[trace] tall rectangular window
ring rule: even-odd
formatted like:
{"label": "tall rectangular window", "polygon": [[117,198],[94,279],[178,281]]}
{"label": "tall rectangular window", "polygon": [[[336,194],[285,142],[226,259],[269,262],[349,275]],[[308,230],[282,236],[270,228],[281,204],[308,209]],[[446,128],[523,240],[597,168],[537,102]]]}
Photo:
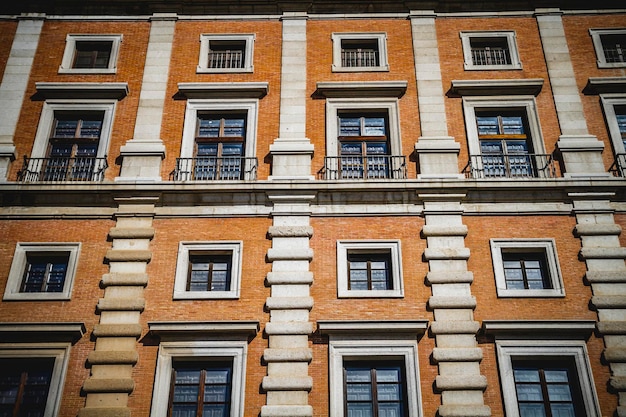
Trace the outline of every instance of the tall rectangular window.
{"label": "tall rectangular window", "polygon": [[172,391],[170,405],[170,417],[230,417],[230,412],[232,377],[233,366],[232,361],[215,361],[195,362],[173,361]]}
{"label": "tall rectangular window", "polygon": [[194,180],[237,180],[242,179],[244,165],[243,160],[245,152],[246,120],[246,114],[232,113],[221,114],[211,113],[198,113],[196,144],[196,158],[194,168]]}
{"label": "tall rectangular window", "polygon": [[404,371],[405,365],[401,362],[381,362],[377,363],[365,362],[344,362],[345,398],[345,416],[350,417],[402,417],[407,416],[406,397],[406,389]]}
{"label": "tall rectangular window", "polygon": [[339,118],[339,141],[341,160],[341,178],[347,179],[362,178],[388,178],[390,158],[389,149],[388,116],[384,113],[361,114],[357,113],[340,113]]}
{"label": "tall rectangular window", "polygon": [[4,417],[43,416],[46,409],[55,358],[41,358],[19,359],[12,358],[10,359],[0,359],[0,416]]}

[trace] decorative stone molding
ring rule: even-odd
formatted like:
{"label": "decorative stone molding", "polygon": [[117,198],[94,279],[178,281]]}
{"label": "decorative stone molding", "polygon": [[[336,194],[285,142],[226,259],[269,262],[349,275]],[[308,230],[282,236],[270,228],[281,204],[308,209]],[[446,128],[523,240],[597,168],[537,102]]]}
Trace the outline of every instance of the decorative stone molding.
{"label": "decorative stone molding", "polygon": [[305,260],[310,261],[313,257],[313,251],[310,249],[282,249],[270,248],[267,253],[267,257],[270,262],[279,261],[285,261],[292,260],[290,261]]}
{"label": "decorative stone molding", "polygon": [[435,380],[435,385],[436,389],[441,391],[448,390],[454,391],[465,390],[485,390],[487,387],[487,380],[485,376],[481,375],[469,376],[470,375],[447,376],[438,375]]}
{"label": "decorative stone molding", "polygon": [[141,298],[115,298],[111,299],[101,298],[98,302],[97,307],[96,307],[98,311],[143,311],[145,307],[145,299]]}
{"label": "decorative stone molding", "polygon": [[615,224],[577,224],[574,230],[577,236],[587,236],[610,235],[620,235],[622,231],[622,226]]}
{"label": "decorative stone molding", "polygon": [[338,81],[317,82],[316,89],[313,96],[317,98],[350,98],[363,97],[367,98],[378,97],[394,97],[399,98],[403,96],[406,91],[408,85],[407,81]]}
{"label": "decorative stone molding", "polygon": [[239,335],[238,337],[245,338],[252,337],[258,333],[259,329],[259,321],[212,321],[200,322],[172,321],[170,322],[149,322],[148,325],[150,334],[158,337],[162,340],[168,340],[184,338],[189,339],[197,338],[198,339],[208,338],[222,334],[227,334],[232,336]]}
{"label": "decorative stone molding", "polygon": [[460,96],[479,96],[502,95],[530,95],[537,96],[541,90],[545,80],[538,78],[536,79],[494,79],[472,80],[452,80],[451,87],[448,92],[449,95]]}
{"label": "decorative stone molding", "polygon": [[483,352],[481,348],[433,348],[432,358],[435,363],[444,362],[480,362],[483,357]]}
{"label": "decorative stone molding", "polygon": [[129,94],[128,83],[124,82],[110,83],[82,82],[36,82],[36,92],[35,99],[45,100],[50,99],[63,99],[67,98],[76,99],[112,99],[121,100]]}
{"label": "decorative stone molding", "polygon": [[473,273],[469,271],[429,271],[426,277],[426,281],[427,285],[440,284],[445,284],[464,283],[471,284],[473,281]]}
{"label": "decorative stone molding", "polygon": [[134,238],[153,239],[155,231],[153,227],[147,228],[138,228],[118,227],[114,227],[109,230],[109,237],[112,239],[120,238],[118,239],[129,239]]}
{"label": "decorative stone molding", "polygon": [[440,308],[457,309],[476,309],[476,299],[472,296],[462,297],[464,296],[431,296],[428,301],[429,308],[434,309]]}
{"label": "decorative stone molding", "polygon": [[312,354],[310,349],[306,348],[305,349],[299,348],[269,348],[264,350],[263,357],[265,361],[270,362],[310,362],[312,359]]}
{"label": "decorative stone molding", "polygon": [[585,276],[588,282],[593,283],[621,283],[626,282],[626,271],[608,271],[596,270],[594,271],[587,271]]}
{"label": "decorative stone molding", "polygon": [[142,329],[141,325],[137,324],[97,324],[94,326],[93,335],[96,337],[132,337],[139,338],[142,333]]}
{"label": "decorative stone molding", "polygon": [[91,365],[114,364],[135,364],[138,360],[138,351],[91,351],[88,356],[88,361]]}
{"label": "decorative stone molding", "polygon": [[178,83],[178,96],[181,98],[191,99],[200,98],[216,98],[220,99],[231,98],[255,98],[260,99],[267,95],[269,91],[269,82],[187,82],[185,83]]}
{"label": "decorative stone molding", "polygon": [[270,226],[268,232],[269,238],[278,237],[312,237],[313,233],[313,228],[309,226]]}
{"label": "decorative stone molding", "polygon": [[272,296],[267,298],[266,302],[266,306],[269,310],[302,309],[307,310],[311,310],[313,306],[314,302],[313,297],[276,297]]}
{"label": "decorative stone molding", "polygon": [[114,286],[140,286],[145,287],[148,283],[148,275],[144,273],[107,273],[109,274],[104,274],[101,280],[101,284],[103,287]]}
{"label": "decorative stone molding", "polygon": [[430,330],[432,334],[476,334],[480,328],[480,324],[476,321],[455,321],[452,320],[448,321],[436,321],[431,323]]}
{"label": "decorative stone molding", "polygon": [[424,225],[422,228],[422,235],[426,237],[433,236],[466,236],[468,232],[467,226],[463,225],[452,226],[432,225]]}
{"label": "decorative stone molding", "polygon": [[428,320],[384,320],[368,321],[350,320],[330,321],[324,320],[317,322],[319,330],[321,334],[344,334],[361,333],[365,334],[380,333],[391,333],[395,334],[406,333],[413,333],[421,336],[426,331],[428,324]]}
{"label": "decorative stone molding", "polygon": [[596,322],[589,320],[489,320],[484,320],[482,326],[482,331],[486,334],[493,335],[497,338],[532,336],[532,338],[560,338],[577,339],[589,337],[596,327]]}
{"label": "decorative stone molding", "polygon": [[266,280],[269,285],[290,284],[294,285],[301,284],[312,284],[313,280],[313,273],[308,271],[288,272],[280,272],[269,272],[267,275]]}
{"label": "decorative stone molding", "polygon": [[4,342],[13,342],[17,343],[35,340],[42,342],[65,342],[74,343],[81,339],[86,331],[84,323],[74,322],[27,323],[23,322],[0,323],[0,339]]}
{"label": "decorative stone molding", "polygon": [[439,247],[441,248],[426,248],[424,252],[424,257],[426,261],[435,260],[465,260],[469,259],[470,253],[469,249],[467,248]]}
{"label": "decorative stone molding", "polygon": [[310,391],[313,385],[313,381],[311,377],[293,377],[287,376],[283,377],[277,376],[272,377],[264,376],[262,383],[262,389],[270,391]]}
{"label": "decorative stone molding", "polygon": [[151,260],[152,252],[148,250],[118,250],[112,249],[107,251],[105,258],[108,262],[148,262]]}
{"label": "decorative stone molding", "polygon": [[583,247],[580,251],[581,257],[586,260],[595,259],[626,259],[626,248],[622,247]]}

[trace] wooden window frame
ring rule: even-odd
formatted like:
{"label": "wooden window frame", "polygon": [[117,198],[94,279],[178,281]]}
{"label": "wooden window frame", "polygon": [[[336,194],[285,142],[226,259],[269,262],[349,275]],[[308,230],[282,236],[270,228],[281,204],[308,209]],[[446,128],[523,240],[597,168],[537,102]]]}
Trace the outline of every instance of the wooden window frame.
{"label": "wooden window frame", "polygon": [[[190,252],[189,257],[189,271],[187,285],[187,291],[192,291],[190,288],[192,284],[192,276],[195,270],[193,265],[201,262],[209,264],[209,268],[206,272],[206,288],[202,291],[229,291],[231,287],[232,266],[232,253],[228,252],[221,253],[218,251],[213,252]],[[227,264],[225,284],[226,288],[222,290],[216,290],[212,289],[213,283],[214,269],[215,263],[225,263]],[[199,258],[203,258],[203,261],[193,262]]]}
{"label": "wooden window frame", "polygon": [[[385,286],[385,290],[393,290],[393,275],[392,268],[391,251],[381,251],[367,252],[351,251],[349,250],[347,255],[348,257],[347,264],[348,262],[348,290],[351,291],[353,285],[352,270],[352,262],[366,262],[366,281],[369,291],[375,290],[372,285],[374,285],[372,263],[375,262],[383,262],[387,265],[384,270],[386,275]],[[354,258],[363,258],[359,261],[353,261]]]}

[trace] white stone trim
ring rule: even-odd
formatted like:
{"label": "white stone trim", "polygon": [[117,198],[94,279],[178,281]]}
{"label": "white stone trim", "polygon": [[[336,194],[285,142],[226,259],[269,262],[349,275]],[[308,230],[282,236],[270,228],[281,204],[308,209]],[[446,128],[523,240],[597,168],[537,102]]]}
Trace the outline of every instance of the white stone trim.
{"label": "white stone trim", "polygon": [[[370,298],[383,298],[391,297],[398,298],[404,296],[404,292],[402,274],[402,267],[401,246],[399,240],[365,240],[361,241],[349,240],[341,240],[337,242],[337,285],[339,298],[361,298],[365,297]],[[392,284],[393,288],[390,290],[348,290],[348,269],[347,256],[350,251],[357,251],[365,253],[384,251],[390,253],[392,278]]]}
{"label": "white stone trim", "polygon": [[[389,67],[387,53],[387,36],[386,32],[367,32],[351,33],[346,32],[342,33],[332,33],[331,37],[333,44],[333,57],[332,72],[366,72],[389,71]],[[378,43],[379,61],[379,65],[375,67],[343,67],[341,57],[342,46],[341,45],[343,40],[374,40]]]}
{"label": "white stone trim", "polygon": [[[68,34],[66,37],[66,44],[62,61],[58,71],[59,73],[76,74],[114,74],[117,70],[117,60],[121,43],[123,39],[122,34]],[[87,41],[93,42],[106,41],[112,42],[111,50],[109,60],[108,68],[74,68],[72,67],[76,49],[76,42]]]}
{"label": "white stone trim", "polygon": [[[183,241],[179,243],[173,298],[175,299],[234,299],[239,298],[240,293],[241,273],[241,265],[243,242],[239,241],[188,242]],[[212,252],[210,251],[230,253],[231,259],[231,275],[230,290],[226,291],[186,291],[189,265],[189,256],[194,252]]]}
{"label": "white stone trim", "polygon": [[626,34],[626,28],[590,28],[589,33],[592,39],[593,44],[597,59],[597,64],[598,68],[615,68],[626,67],[626,62],[619,62],[611,63],[607,62],[605,57],[601,39],[601,35],[622,34],[622,35]]}
{"label": "white stone trim", "polygon": [[344,397],[345,399],[343,376],[344,360],[369,360],[373,362],[377,360],[389,360],[398,359],[403,360],[405,365],[408,417],[418,417],[422,416],[421,400],[419,376],[419,366],[417,353],[418,349],[416,339],[396,337],[389,334],[378,334],[374,334],[353,336],[334,334],[330,336],[329,345],[329,369],[330,415],[334,417],[344,417]]}
{"label": "white stone trim", "polygon": [[559,340],[495,340],[503,399],[507,417],[519,417],[519,411],[513,374],[512,362],[516,359],[535,359],[539,360],[551,358],[570,358],[575,365],[578,376],[578,382],[581,390],[585,411],[585,417],[598,417],[602,415],[599,408],[593,375],[589,362],[585,341]]}
{"label": "white stone trim", "polygon": [[[3,300],[69,300],[71,296],[81,244],[77,242],[69,243],[56,243],[20,242],[17,243],[4,295]],[[63,288],[63,292],[46,292],[30,293],[20,292],[20,290],[27,262],[27,255],[34,252],[58,252],[67,253],[68,257],[68,264]]]}
{"label": "white stone trim", "polygon": [[[490,243],[496,286],[498,297],[565,297],[565,291],[554,239],[490,239]],[[547,264],[547,271],[552,288],[548,289],[507,289],[502,258],[502,249],[519,249],[523,251],[532,250],[545,252]]]}
{"label": "white stone trim", "polygon": [[183,341],[161,342],[159,348],[153,393],[153,399],[150,417],[168,417],[168,407],[170,395],[171,379],[174,359],[214,359],[233,358],[230,417],[243,417],[244,413],[245,384],[247,355],[247,341],[213,340],[215,341]]}
{"label": "white stone trim", "polygon": [[326,156],[332,157],[338,155],[338,112],[345,110],[354,110],[367,112],[374,111],[380,111],[387,112],[389,124],[388,128],[389,134],[389,140],[391,155],[401,155],[400,125],[398,99],[396,98],[328,98],[326,101]]}
{"label": "white stone trim", "polygon": [[[196,72],[199,73],[232,73],[253,72],[253,55],[255,38],[255,34],[200,34],[200,50],[199,61]],[[208,58],[210,43],[212,41],[245,41],[244,62],[243,68],[208,68]]]}
{"label": "white stone trim", "polygon": [[257,124],[258,116],[258,99],[188,99],[186,109],[180,158],[190,158],[194,156],[195,139],[197,124],[198,112],[205,111],[240,111],[246,113],[246,135],[244,140],[245,144],[245,157],[256,157],[256,151]]}
{"label": "white stone trim", "polygon": [[[461,31],[459,34],[462,43],[464,58],[464,66],[465,70],[495,70],[518,69],[522,69],[522,67],[516,42],[516,31]],[[506,40],[509,50],[511,61],[511,65],[474,65],[471,54],[471,42],[472,38],[502,38]]]}
{"label": "white stone trim", "polygon": [[604,112],[610,138],[615,154],[624,154],[626,152],[617,121],[615,106],[626,106],[626,94],[600,94],[600,99]]}
{"label": "white stone trim", "polygon": [[49,390],[44,413],[44,417],[54,417],[59,414],[64,385],[68,366],[71,343],[0,343],[0,358],[5,359],[20,359],[53,358],[54,360]]}

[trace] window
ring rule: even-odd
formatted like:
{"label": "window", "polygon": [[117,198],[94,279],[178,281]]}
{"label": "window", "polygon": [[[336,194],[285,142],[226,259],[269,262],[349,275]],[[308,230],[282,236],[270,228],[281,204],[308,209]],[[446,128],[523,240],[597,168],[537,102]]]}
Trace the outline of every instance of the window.
{"label": "window", "polygon": [[511,240],[497,239],[490,240],[498,297],[561,297],[565,295],[554,241],[550,239],[517,239]]}
{"label": "window", "polygon": [[174,172],[176,180],[248,180],[256,178],[257,160],[255,156],[258,100],[188,100],[181,152],[181,156],[177,162],[177,166]]}
{"label": "window", "polygon": [[80,243],[18,243],[15,252],[4,297],[5,300],[58,300],[69,299],[74,279],[80,247]]}
{"label": "window", "polygon": [[116,63],[122,38],[122,35],[73,35],[69,34],[66,39],[66,46],[63,58],[62,63],[59,69],[60,73],[116,73]]}
{"label": "window", "polygon": [[244,72],[253,72],[253,47],[255,38],[255,34],[204,34],[200,36],[201,45],[200,50],[200,57],[197,69],[197,73]]}
{"label": "window", "polygon": [[509,178],[552,177],[556,175],[554,165],[551,156],[545,153],[543,140],[541,135],[534,97],[499,98],[487,97],[464,97],[463,101],[472,173],[473,178]]}
{"label": "window", "polygon": [[400,245],[400,241],[337,241],[337,250],[338,297],[403,297]]}
{"label": "window", "polygon": [[389,67],[387,63],[386,38],[386,33],[332,33],[333,49],[333,64],[332,68],[334,72],[365,71],[388,71]]}
{"label": "window", "polygon": [[604,112],[608,128],[610,138],[612,143],[616,161],[616,172],[623,177],[626,173],[626,96],[618,94],[601,94],[600,97]]}
{"label": "window", "polygon": [[607,68],[622,67],[626,66],[626,28],[617,28],[613,29],[589,29],[593,43],[597,58],[597,64],[599,68]]}
{"label": "window", "polygon": [[504,31],[502,32],[460,32],[464,56],[464,64],[466,70],[491,70],[514,69],[521,69],[521,65],[516,44],[516,36],[514,31]]}
{"label": "window", "polygon": [[179,247],[174,292],[174,299],[238,298],[239,294],[241,271],[241,260],[242,242],[180,242]]}
{"label": "window", "polygon": [[406,409],[406,391],[404,371],[404,364],[400,361],[382,362],[370,361],[344,361],[345,401],[346,415],[350,417],[382,417],[391,416],[398,417],[407,416]]}

